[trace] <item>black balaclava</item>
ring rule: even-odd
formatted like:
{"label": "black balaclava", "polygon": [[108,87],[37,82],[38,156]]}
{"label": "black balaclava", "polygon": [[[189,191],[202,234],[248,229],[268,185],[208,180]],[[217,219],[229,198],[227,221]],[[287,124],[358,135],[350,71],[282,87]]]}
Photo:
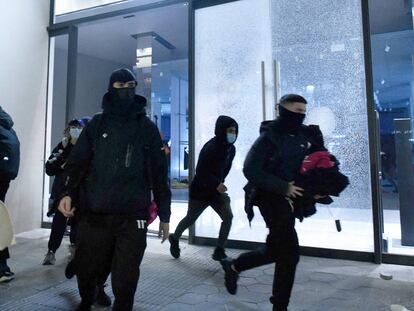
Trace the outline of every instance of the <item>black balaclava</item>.
{"label": "black balaclava", "polygon": [[279,108],[279,117],[278,119],[283,129],[290,133],[297,133],[301,127],[306,116],[305,114],[293,112],[283,107],[283,104],[297,102],[307,104],[307,102],[302,96],[294,94],[287,94],[282,97],[280,101]]}
{"label": "black balaclava", "polygon": [[124,68],[114,71],[111,75],[108,87],[108,90],[111,96],[111,113],[118,116],[125,116],[129,114],[133,108],[134,104],[135,96],[135,87],[131,88],[124,88],[118,89],[113,87],[113,83],[117,82],[121,82],[123,83],[131,81],[136,81],[134,74],[128,69]]}

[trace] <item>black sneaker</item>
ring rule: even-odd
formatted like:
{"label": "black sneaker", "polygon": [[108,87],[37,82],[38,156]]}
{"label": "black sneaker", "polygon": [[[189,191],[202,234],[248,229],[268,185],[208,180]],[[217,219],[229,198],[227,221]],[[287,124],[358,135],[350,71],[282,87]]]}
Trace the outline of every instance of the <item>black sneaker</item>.
{"label": "black sneaker", "polygon": [[75,266],[74,260],[71,260],[67,265],[65,269],[65,275],[67,279],[71,279],[76,275]]}
{"label": "black sneaker", "polygon": [[173,234],[170,234],[169,236],[170,248],[170,252],[173,257],[177,259],[180,257],[179,239],[175,238]]}
{"label": "black sneaker", "polygon": [[15,274],[13,272],[9,271],[3,271],[5,272],[0,272],[0,283],[4,283],[9,282],[15,278]]}
{"label": "black sneaker", "polygon": [[105,284],[101,286],[98,286],[98,291],[95,303],[100,306],[108,307],[111,306],[112,302],[110,297],[105,293],[105,290],[106,284]]}
{"label": "black sneaker", "polygon": [[226,254],[224,249],[220,247],[216,247],[214,252],[212,256],[212,259],[216,261],[220,261],[228,257]]}
{"label": "black sneaker", "polygon": [[232,266],[234,262],[234,260],[230,258],[226,258],[221,261],[221,264],[225,273],[225,284],[226,288],[231,295],[235,295],[237,291],[237,282],[240,274],[233,270]]}

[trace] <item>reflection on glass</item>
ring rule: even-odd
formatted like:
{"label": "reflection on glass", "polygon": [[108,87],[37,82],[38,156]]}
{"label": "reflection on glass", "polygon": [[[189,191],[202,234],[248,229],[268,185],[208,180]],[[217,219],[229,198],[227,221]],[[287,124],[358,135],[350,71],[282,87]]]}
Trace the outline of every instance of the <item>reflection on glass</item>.
{"label": "reflection on glass", "polygon": [[[413,71],[414,38],[412,9],[410,5],[403,6],[394,1],[381,5],[373,1],[370,7],[371,39],[375,106],[379,116],[381,175],[382,214],[384,223],[383,240],[384,252],[395,254],[414,255],[414,199],[413,195],[414,183],[414,159],[413,136],[412,132],[414,119],[413,84],[414,79]],[[385,12],[388,12],[388,20],[383,17]]]}

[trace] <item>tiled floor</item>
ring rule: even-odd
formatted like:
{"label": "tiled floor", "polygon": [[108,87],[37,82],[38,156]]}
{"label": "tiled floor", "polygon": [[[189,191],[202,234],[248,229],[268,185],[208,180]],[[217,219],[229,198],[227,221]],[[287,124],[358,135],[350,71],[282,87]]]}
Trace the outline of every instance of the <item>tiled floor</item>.
{"label": "tiled floor", "polygon": [[[142,274],[135,300],[135,310],[150,311],[192,311],[271,310],[269,299],[273,277],[273,266],[266,266],[243,273],[239,283],[239,290],[237,296],[229,296],[223,285],[223,274],[219,265],[210,259],[212,248],[189,246],[182,242],[182,258],[176,261],[170,257],[167,244],[161,245],[158,240],[149,238],[147,251],[142,266]],[[414,310],[414,267],[378,265],[348,261],[302,257],[298,269],[290,310],[325,311],[344,310],[389,310],[392,304],[404,305],[408,310]],[[79,301],[75,280],[65,280],[63,274],[67,253],[66,244],[57,252],[57,265],[46,267],[41,265],[47,242],[47,231],[39,231],[34,235],[25,235],[11,251],[13,257],[10,261],[10,265],[16,273],[16,279],[9,283],[0,285],[0,311],[16,310],[21,311],[46,310],[73,310]],[[380,271],[393,274],[393,280],[386,281],[379,278]],[[231,256],[235,256],[241,251],[229,250]]]}

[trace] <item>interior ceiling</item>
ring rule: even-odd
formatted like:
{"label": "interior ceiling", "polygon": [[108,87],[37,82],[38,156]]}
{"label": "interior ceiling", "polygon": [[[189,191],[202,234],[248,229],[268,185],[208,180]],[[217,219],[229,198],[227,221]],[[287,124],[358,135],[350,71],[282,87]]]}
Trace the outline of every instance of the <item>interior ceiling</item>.
{"label": "interior ceiling", "polygon": [[[79,25],[78,42],[78,53],[132,66],[135,62],[136,58],[137,40],[132,37],[132,35],[150,32],[155,32],[175,46],[176,50],[169,50],[153,39],[153,61],[155,63],[188,58],[188,6],[180,4],[170,6],[146,11],[142,11],[124,16],[119,16],[85,24]],[[57,42],[58,48],[65,48],[64,44]]]}

